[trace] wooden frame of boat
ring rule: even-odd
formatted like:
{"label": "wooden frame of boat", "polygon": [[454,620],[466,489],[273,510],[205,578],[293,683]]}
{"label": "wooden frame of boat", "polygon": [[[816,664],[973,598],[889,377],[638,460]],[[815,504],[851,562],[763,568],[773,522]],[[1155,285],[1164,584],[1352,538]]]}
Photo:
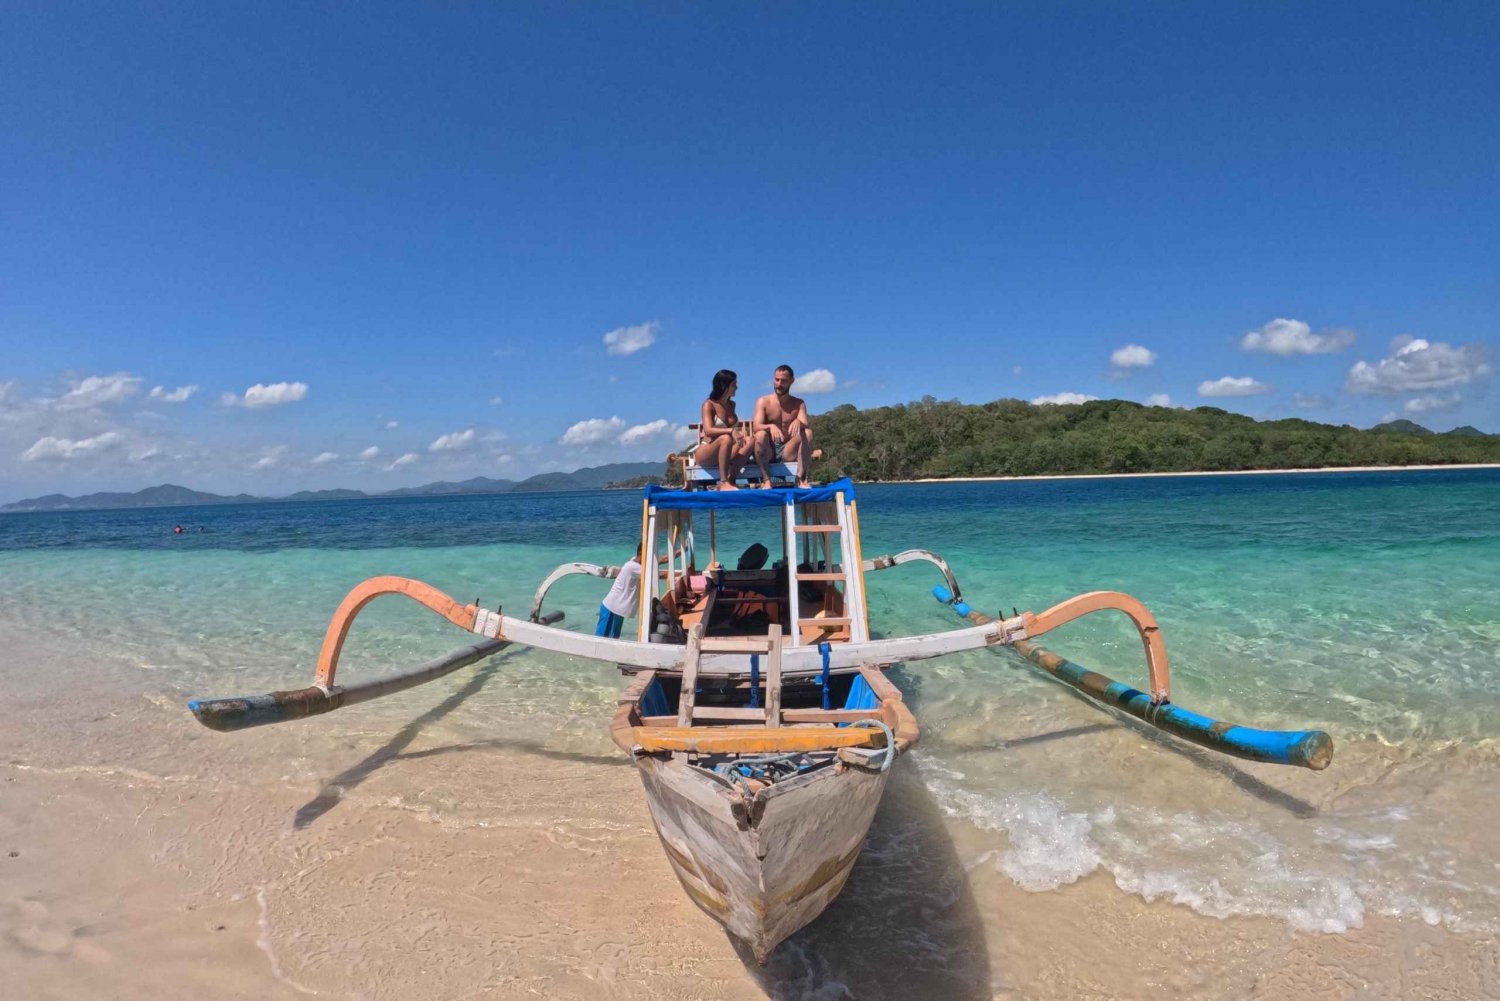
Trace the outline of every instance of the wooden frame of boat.
{"label": "wooden frame of boat", "polygon": [[[919,741],[919,725],[884,672],[889,665],[997,646],[1013,647],[1029,661],[1098,702],[1178,737],[1242,758],[1322,769],[1331,761],[1332,741],[1321,731],[1265,731],[1222,723],[1171,704],[1168,660],[1157,621],[1140,601],[1118,592],[1089,592],[1045,610],[992,618],[969,608],[946,561],[924,549],[862,559],[853,484],[846,480],[817,488],[734,492],[647,488],[642,517],[642,576],[635,639],[611,639],[556,628],[563,614],[542,612],[549,587],[570,574],[614,578],[620,569],[578,562],[561,565],[541,583],[525,620],[457,601],[428,584],[394,576],[370,578],[349,592],[329,623],[310,688],[188,703],[197,718],[212,729],[233,730],[316,715],[426,683],[516,643],[567,655],[615,662],[630,678],[609,727],[612,739],[636,764],[667,859],[689,896],[764,961],[777,944],[812,920],[837,896],[852,870],[894,762]],[[375,597],[404,594],[483,641],[396,676],[345,686],[336,682],[340,653],[355,618]],[[872,638],[865,595],[865,575],[915,561],[931,561],[945,579],[932,593],[970,623],[967,627],[908,637]],[[1068,662],[1035,644],[1036,638],[1082,616],[1112,609],[1128,616],[1141,638],[1149,684],[1144,692]],[[733,510],[777,510],[783,557],[770,569],[728,570],[716,560],[716,519]],[[708,513],[708,561],[699,569],[693,513]]]}

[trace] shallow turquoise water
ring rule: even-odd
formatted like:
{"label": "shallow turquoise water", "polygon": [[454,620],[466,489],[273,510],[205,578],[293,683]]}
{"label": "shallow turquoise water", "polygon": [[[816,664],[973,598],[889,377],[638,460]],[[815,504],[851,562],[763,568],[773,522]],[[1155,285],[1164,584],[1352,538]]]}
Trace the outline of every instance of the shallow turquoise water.
{"label": "shallow turquoise water", "polygon": [[[1332,769],[1318,776],[1220,763],[1211,755],[1165,743],[1094,708],[1006,656],[982,652],[896,669],[925,730],[914,767],[953,820],[993,834],[987,863],[1039,893],[1102,868],[1127,892],[1172,900],[1212,915],[1271,914],[1305,930],[1339,931],[1377,910],[1470,929],[1500,929],[1500,873],[1480,845],[1493,845],[1490,790],[1500,771],[1500,470],[861,486],[865,556],[922,546],[946,556],[975,607],[1040,610],[1081,591],[1115,588],[1141,597],[1161,622],[1172,662],[1175,702],[1251,726],[1327,728],[1339,746]],[[523,613],[545,572],[565,560],[620,563],[639,533],[640,497],[617,492],[0,516],[0,626],[44,636],[75,677],[87,678],[92,653],[115,651],[140,670],[140,690],[169,699],[256,692],[306,683],[331,610],[359,579],[386,572],[421,578],[460,598]],[[607,750],[604,727],[620,682],[612,667],[532,653],[506,657],[503,684],[482,687],[446,725],[462,740],[517,726],[553,744]],[[461,646],[464,637],[428,613],[396,600],[378,602],[359,620],[344,658],[345,677],[406,667]],[[872,626],[885,636],[955,627],[960,623],[929,596],[937,575],[919,563],[869,576]],[[1123,616],[1070,625],[1044,642],[1077,661],[1128,682],[1144,681],[1139,643]],[[397,727],[440,696],[434,687],[338,714],[339,726]],[[548,599],[574,629],[591,627],[602,582],[570,578]],[[753,526],[726,524],[719,541],[726,552],[753,541]],[[0,674],[36,668],[0,660]]]}

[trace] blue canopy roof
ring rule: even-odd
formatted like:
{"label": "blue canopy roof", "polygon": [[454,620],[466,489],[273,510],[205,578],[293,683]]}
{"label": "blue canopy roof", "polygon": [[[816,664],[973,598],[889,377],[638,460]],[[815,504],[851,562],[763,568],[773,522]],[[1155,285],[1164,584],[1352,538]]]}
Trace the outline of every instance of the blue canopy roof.
{"label": "blue canopy roof", "polygon": [[786,505],[833,501],[838,493],[843,492],[846,502],[854,500],[854,483],[846,477],[821,486],[806,488],[783,488],[761,489],[745,488],[735,491],[702,490],[690,491],[647,485],[645,491],[646,500],[660,509],[700,509],[719,510],[780,507]]}

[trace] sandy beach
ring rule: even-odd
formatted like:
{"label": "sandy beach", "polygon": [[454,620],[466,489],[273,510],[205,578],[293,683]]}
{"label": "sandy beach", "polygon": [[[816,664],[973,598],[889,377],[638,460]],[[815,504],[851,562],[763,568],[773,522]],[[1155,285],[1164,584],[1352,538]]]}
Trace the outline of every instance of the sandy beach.
{"label": "sandy beach", "polygon": [[[553,741],[495,739],[453,744],[442,733],[476,692],[499,683],[493,667],[471,669],[398,699],[400,726],[374,725],[354,711],[316,722],[222,735],[199,728],[177,698],[124,659],[90,664],[91,685],[65,700],[50,696],[62,638],[12,629],[3,656],[34,682],[0,694],[11,724],[0,739],[0,959],[17,998],[532,998],[706,999],[803,998],[1028,999],[1061,998],[1480,998],[1500,996],[1500,956],[1491,937],[1374,915],[1344,934],[1304,934],[1277,920],[1210,917],[1122,892],[1100,871],[1052,892],[1030,893],[984,862],[992,851],[979,830],[940,811],[912,761],[903,761],[845,893],[825,915],[760,968],[680,891],[659,848],[632,769],[599,733]],[[1398,761],[1359,754],[1333,780],[1239,763],[1223,766],[1225,779],[1295,802],[1330,802]],[[1134,743],[1140,736],[1121,728],[1101,739]]]}

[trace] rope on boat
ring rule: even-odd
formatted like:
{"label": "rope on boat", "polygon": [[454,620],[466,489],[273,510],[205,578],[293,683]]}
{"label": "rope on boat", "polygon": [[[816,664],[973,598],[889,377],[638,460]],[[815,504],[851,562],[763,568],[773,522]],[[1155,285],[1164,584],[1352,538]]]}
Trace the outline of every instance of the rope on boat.
{"label": "rope on boat", "polygon": [[730,782],[739,786],[747,798],[753,798],[755,792],[749,785],[750,778],[770,784],[811,769],[813,763],[803,751],[788,754],[774,755],[746,756],[714,766],[713,771]]}
{"label": "rope on boat", "polygon": [[884,755],[880,769],[882,773],[888,771],[894,761],[896,750],[895,738],[891,727],[882,720],[874,719],[864,719],[852,722],[852,727],[877,727],[883,731],[887,741]]}
{"label": "rope on boat", "polygon": [[818,646],[822,657],[821,686],[822,690],[822,709],[827,710],[831,709],[830,676],[830,669],[831,647],[829,642],[825,641]]}

